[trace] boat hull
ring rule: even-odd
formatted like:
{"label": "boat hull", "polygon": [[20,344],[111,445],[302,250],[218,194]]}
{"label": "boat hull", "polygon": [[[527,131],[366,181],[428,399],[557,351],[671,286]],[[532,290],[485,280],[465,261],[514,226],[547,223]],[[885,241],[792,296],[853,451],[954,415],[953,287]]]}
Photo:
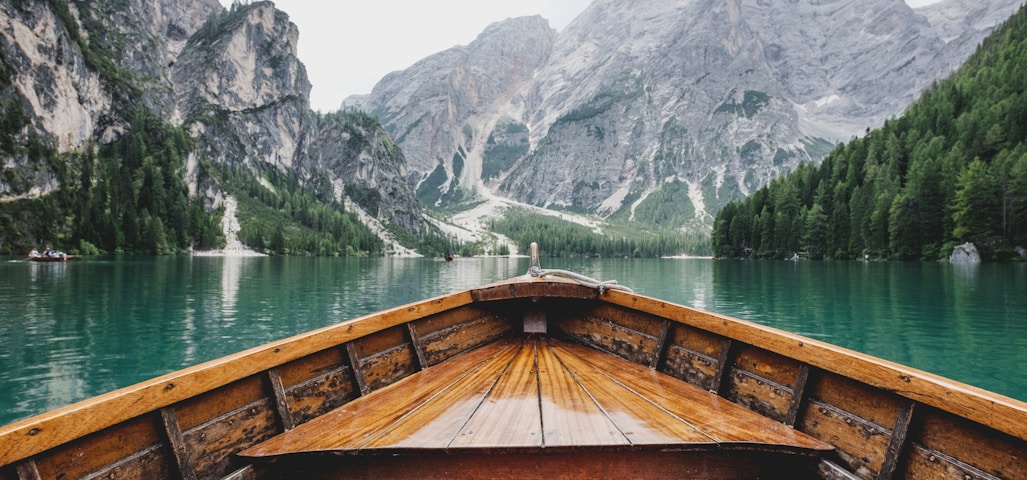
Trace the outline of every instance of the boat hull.
{"label": "boat hull", "polygon": [[[314,421],[336,410],[432,368],[446,365],[486,345],[523,334],[525,318],[546,323],[547,336],[610,355],[713,394],[834,448],[815,459],[806,474],[823,478],[1027,478],[1027,403],[791,333],[626,292],[599,290],[556,279],[519,279],[431,299],[351,320],[177,372],[30,419],[0,428],[0,480],[23,478],[275,478],[286,459],[268,462],[241,456],[241,452]],[[366,466],[369,473],[423,473],[430,465],[464,466],[469,478],[483,472],[499,474],[517,466],[589,463],[597,469],[580,475],[617,477],[617,464],[635,463],[634,477],[665,478],[659,450],[582,448],[564,451],[508,451],[503,458],[486,456],[489,451],[437,452],[373,466],[373,455],[342,459]],[[758,465],[761,453],[692,451],[686,465],[740,464],[731,455],[746,455]],[[333,460],[303,463],[313,478],[341,478],[348,471]],[[726,472],[724,478],[752,477]]]}
{"label": "boat hull", "polygon": [[29,257],[28,260],[33,262],[46,263],[65,263],[71,261],[74,257],[65,255],[66,256],[54,257],[39,256],[33,257]]}

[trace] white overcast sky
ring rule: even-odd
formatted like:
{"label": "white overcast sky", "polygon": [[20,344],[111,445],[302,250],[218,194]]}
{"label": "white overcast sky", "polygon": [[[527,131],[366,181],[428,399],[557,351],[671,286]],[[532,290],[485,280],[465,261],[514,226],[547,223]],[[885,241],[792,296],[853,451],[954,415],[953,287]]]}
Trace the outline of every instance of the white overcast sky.
{"label": "white overcast sky", "polygon": [[[311,104],[313,109],[325,112],[336,110],[344,98],[352,94],[369,93],[375,83],[389,72],[405,69],[421,59],[454,46],[469,44],[490,24],[507,18],[538,14],[549,20],[552,27],[562,31],[592,0],[403,0],[343,1],[273,0],[277,8],[286,12],[299,28],[299,57],[306,67],[312,85]],[[913,6],[935,3],[940,0],[905,0]],[[233,0],[219,0],[226,6],[230,6]]]}

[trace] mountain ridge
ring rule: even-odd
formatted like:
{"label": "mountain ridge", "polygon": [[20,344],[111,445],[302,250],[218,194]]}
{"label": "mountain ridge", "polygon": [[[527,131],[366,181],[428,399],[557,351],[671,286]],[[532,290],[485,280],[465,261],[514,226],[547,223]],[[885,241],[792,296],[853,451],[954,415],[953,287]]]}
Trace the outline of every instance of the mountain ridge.
{"label": "mountain ridge", "polygon": [[[494,101],[492,115],[464,116],[446,124],[437,107],[465,103],[464,90],[424,90],[415,102],[389,93],[401,88],[414,91],[455,70],[447,67],[429,70],[437,58],[431,55],[410,69],[389,74],[367,96],[347,98],[343,108],[362,108],[378,116],[408,154],[412,176],[420,183],[419,197],[429,205],[453,205],[494,194],[532,205],[607,217],[623,217],[651,225],[673,218],[678,227],[709,229],[713,214],[729,200],[741,198],[802,162],[818,161],[839,141],[855,136],[899,113],[919,92],[957,67],[999,18],[1007,18],[1017,1],[995,0],[973,5],[951,1],[914,11],[900,0],[791,2],[788,8],[760,0],[729,1],[685,0],[675,2],[598,0],[555,37],[548,52],[534,51],[533,58],[545,58],[527,83],[509,84],[509,101]],[[518,37],[503,37],[502,21],[462,49],[485,51],[490,34],[499,45],[516,42]],[[678,211],[656,215],[669,203],[679,205]],[[478,171],[495,173],[474,183]]]}

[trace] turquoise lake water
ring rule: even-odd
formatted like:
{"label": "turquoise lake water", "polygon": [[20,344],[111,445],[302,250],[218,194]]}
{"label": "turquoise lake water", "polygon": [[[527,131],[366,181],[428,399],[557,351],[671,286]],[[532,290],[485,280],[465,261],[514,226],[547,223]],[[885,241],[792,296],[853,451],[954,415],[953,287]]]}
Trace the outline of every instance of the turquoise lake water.
{"label": "turquoise lake water", "polygon": [[[524,274],[529,262],[524,258],[459,258],[449,263],[432,259],[384,258],[324,258],[115,257],[77,260],[66,264],[37,264],[9,258],[0,260],[0,425],[188,366],[367,313]],[[543,267],[567,269],[600,279],[615,279],[643,294],[780,328],[939,374],[1027,401],[1027,264],[958,267],[942,263],[737,261],[701,259],[543,259]]]}

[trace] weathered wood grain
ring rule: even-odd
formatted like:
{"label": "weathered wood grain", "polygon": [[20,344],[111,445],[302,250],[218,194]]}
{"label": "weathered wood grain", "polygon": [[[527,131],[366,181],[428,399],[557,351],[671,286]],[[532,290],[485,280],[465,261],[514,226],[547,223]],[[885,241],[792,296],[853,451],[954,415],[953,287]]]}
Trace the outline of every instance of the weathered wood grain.
{"label": "weathered wood grain", "polygon": [[512,362],[488,393],[483,401],[450,444],[451,448],[480,448],[539,447],[543,445],[541,412],[539,406],[537,369],[535,365],[535,346],[533,342],[526,342],[518,350]]}
{"label": "weathered wood grain", "polygon": [[511,325],[510,321],[492,314],[472,318],[463,323],[452,325],[444,329],[437,330],[427,335],[421,334],[422,345],[425,351],[425,356],[429,366],[438,364],[454,356],[493,341],[503,336],[511,330]]}
{"label": "weathered wood grain", "polygon": [[[388,432],[389,428],[406,415],[423,406],[432,398],[456,383],[467,374],[479,371],[496,379],[509,363],[500,356],[503,351],[514,349],[510,346],[496,343],[455,358],[445,365],[463,373],[456,378],[437,374],[430,368],[400,384],[395,384],[373,392],[296,428],[287,434],[279,435],[239,454],[243,456],[257,457],[275,455],[285,455],[308,451],[353,451],[358,450],[381,434]],[[397,434],[400,439],[409,436]]]}
{"label": "weathered wood grain", "polygon": [[598,355],[581,346],[566,344],[566,350],[585,359],[596,371],[627,387],[641,398],[660,407],[703,434],[707,440],[726,444],[749,445],[764,444],[769,448],[778,448],[795,451],[822,451],[832,449],[829,445],[779,423],[756,414],[723,398],[689,384],[647,368],[608,356]]}
{"label": "weathered wood grain", "polygon": [[[644,372],[653,372],[643,367],[632,371],[633,382],[626,384],[617,381],[604,370],[612,365],[597,366],[589,361],[597,355],[590,355],[588,350],[578,349],[568,344],[553,342],[555,354],[580,386],[586,390],[626,439],[618,438],[614,444],[637,445],[715,445],[714,439],[666,410],[659,399],[650,398],[645,395],[652,392],[638,393],[635,389],[642,390],[641,384],[653,379]],[[634,364],[623,361],[614,363],[620,368],[628,368]],[[575,418],[576,422],[570,428],[581,429],[576,423],[592,423]]]}
{"label": "weathered wood grain", "polygon": [[441,446],[447,448],[452,446],[471,417],[482,404],[499,379],[507,370],[521,346],[520,342],[511,341],[498,343],[480,350],[479,354],[488,355],[487,360],[474,365],[467,373],[442,389],[427,401],[417,405],[386,428],[370,434],[371,439],[360,448],[364,450],[377,449],[437,449]]}
{"label": "weathered wood grain", "polygon": [[154,411],[288,362],[406,322],[468,304],[472,301],[472,291],[466,291],[438,297],[380,312],[302,334],[166,375],[9,425],[0,427],[0,465],[7,465],[122,422]]}
{"label": "weathered wood grain", "polygon": [[296,425],[306,422],[338,407],[357,397],[358,393],[348,367],[342,367],[337,370],[327,372],[302,383],[296,384],[286,390],[286,394],[288,398],[292,416]]}
{"label": "weathered wood grain", "polygon": [[1001,478],[1027,478],[1027,441],[996,433],[992,430],[935,409],[923,409],[917,435],[913,439],[931,456],[951,455],[957,457],[962,463]]}
{"label": "weathered wood grain", "polygon": [[107,469],[113,464],[135,455],[147,454],[163,464],[156,471],[166,471],[172,461],[168,450],[160,448],[162,439],[161,428],[158,416],[148,416],[119,424],[115,427],[68,444],[35,457],[36,469],[42,478],[80,478]]}
{"label": "weathered wood grain", "polygon": [[880,389],[896,393],[910,399],[951,412],[979,423],[996,426],[999,430],[1019,438],[1027,438],[1027,421],[1008,422],[1009,418],[1027,419],[1027,409],[1022,402],[932,374],[781,330],[717,314],[690,309],[648,297],[616,291],[608,291],[600,300],[660,316],[747,344],[773,352]]}

